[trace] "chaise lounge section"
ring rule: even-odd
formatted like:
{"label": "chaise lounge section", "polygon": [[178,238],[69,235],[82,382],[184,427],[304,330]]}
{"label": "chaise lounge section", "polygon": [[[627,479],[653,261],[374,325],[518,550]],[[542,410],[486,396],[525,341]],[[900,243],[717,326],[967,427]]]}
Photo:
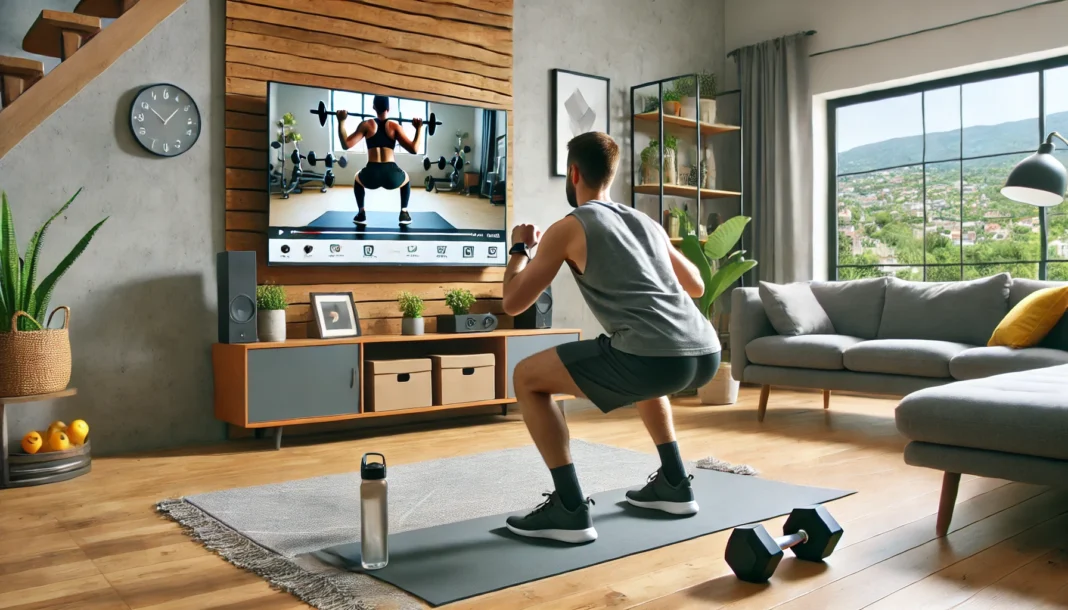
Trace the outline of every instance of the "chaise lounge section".
{"label": "chaise lounge section", "polygon": [[1020,300],[1039,289],[1065,284],[1013,278],[1006,273],[976,280],[941,283],[910,282],[891,277],[837,282],[810,282],[811,291],[834,327],[835,334],[779,335],[772,324],[757,288],[738,288],[733,291],[730,330],[732,374],[737,381],[761,385],[758,419],[763,422],[772,386],[811,388],[824,390],[824,408],[829,408],[831,391],[846,391],[899,396],[960,381],[1068,364],[1068,316],[1062,319],[1039,346],[1022,349],[985,346],[1000,321]]}

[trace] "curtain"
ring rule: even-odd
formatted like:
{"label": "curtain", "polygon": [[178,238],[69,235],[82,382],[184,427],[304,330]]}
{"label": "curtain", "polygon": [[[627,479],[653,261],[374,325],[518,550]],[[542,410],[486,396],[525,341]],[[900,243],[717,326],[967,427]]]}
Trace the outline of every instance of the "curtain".
{"label": "curtain", "polygon": [[743,131],[743,193],[753,220],[750,224],[750,253],[759,263],[755,270],[760,279],[775,282],[809,281],[813,276],[813,236],[811,96],[809,92],[807,35],[796,34],[738,49],[737,60],[741,93],[741,112]]}
{"label": "curtain", "polygon": [[[482,110],[482,127],[480,157],[480,169],[479,192],[481,192],[486,182],[487,175],[492,172],[496,171],[495,165],[496,145],[496,111],[492,110]],[[492,192],[488,195],[492,196]]]}

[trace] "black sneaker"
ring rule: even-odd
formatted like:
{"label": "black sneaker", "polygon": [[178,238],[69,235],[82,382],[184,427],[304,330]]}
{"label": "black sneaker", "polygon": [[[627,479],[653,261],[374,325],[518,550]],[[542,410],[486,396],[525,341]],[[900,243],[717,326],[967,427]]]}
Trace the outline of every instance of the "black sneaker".
{"label": "black sneaker", "polygon": [[412,220],[409,213],[405,208],[400,212],[399,221],[399,225],[407,225],[411,224]]}
{"label": "black sneaker", "polygon": [[354,222],[358,225],[367,225],[367,219],[366,214],[364,210],[360,210],[358,214],[354,218]]}
{"label": "black sneaker", "polygon": [[691,486],[692,475],[688,476],[676,486],[672,486],[659,469],[650,476],[646,485],[641,490],[631,490],[626,492],[626,499],[630,504],[638,507],[658,510],[677,515],[689,515],[696,514],[699,508]]}
{"label": "black sneaker", "polygon": [[548,499],[527,515],[522,517],[517,516],[507,517],[506,524],[509,530],[517,535],[535,538],[545,538],[575,544],[590,542],[596,540],[597,534],[592,524],[589,507],[594,502],[590,498],[573,511],[567,511],[555,491],[550,494],[542,494]]}

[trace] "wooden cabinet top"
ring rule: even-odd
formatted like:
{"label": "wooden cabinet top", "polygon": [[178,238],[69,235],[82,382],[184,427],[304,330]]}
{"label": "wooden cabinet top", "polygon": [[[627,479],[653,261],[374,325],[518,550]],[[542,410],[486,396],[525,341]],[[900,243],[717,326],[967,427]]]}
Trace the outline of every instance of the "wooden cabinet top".
{"label": "wooden cabinet top", "polygon": [[503,329],[485,332],[465,333],[428,333],[421,335],[367,335],[363,336],[327,339],[293,339],[282,342],[264,342],[228,344],[216,343],[214,347],[222,349],[248,350],[322,346],[331,345],[400,342],[438,341],[535,336],[558,334],[581,334],[581,330],[565,328],[551,328],[547,329]]}

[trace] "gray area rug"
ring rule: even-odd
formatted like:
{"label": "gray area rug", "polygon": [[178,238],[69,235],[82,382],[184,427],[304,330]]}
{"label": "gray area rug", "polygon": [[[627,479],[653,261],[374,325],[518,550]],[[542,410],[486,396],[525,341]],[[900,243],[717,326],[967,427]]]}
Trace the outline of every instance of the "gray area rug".
{"label": "gray area rug", "polygon": [[[359,456],[352,456],[353,472],[268,485],[225,490],[159,502],[157,509],[182,525],[191,535],[235,565],[251,571],[316,608],[327,610],[371,609],[385,604],[392,608],[420,608],[421,602],[399,589],[364,574],[353,573],[327,564],[306,553],[333,546],[360,541]],[[534,508],[541,499],[541,493],[552,489],[551,478],[533,446],[388,467],[390,534]],[[627,487],[639,487],[659,465],[658,456],[572,439],[572,454],[586,495]],[[705,462],[721,471],[733,466],[716,461]]]}

